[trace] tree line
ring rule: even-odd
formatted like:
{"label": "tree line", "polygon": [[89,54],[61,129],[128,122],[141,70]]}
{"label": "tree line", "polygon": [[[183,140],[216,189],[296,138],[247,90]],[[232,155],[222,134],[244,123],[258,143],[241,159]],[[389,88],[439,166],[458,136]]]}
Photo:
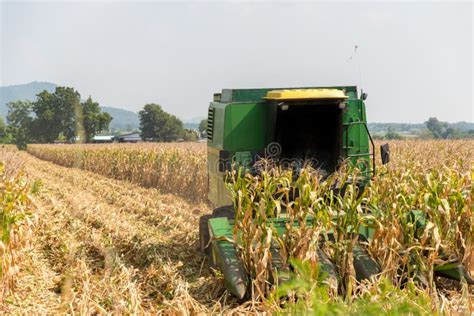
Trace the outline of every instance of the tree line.
{"label": "tree line", "polygon": [[185,129],[182,121],[175,116],[164,111],[159,104],[146,104],[143,109],[138,113],[140,122],[140,134],[142,139],[148,141],[169,142],[179,140],[190,141],[194,141],[198,139],[198,134],[193,130]]}
{"label": "tree line", "polygon": [[[18,148],[25,149],[28,143],[50,143],[57,141],[88,143],[93,141],[94,136],[101,132],[108,132],[112,116],[106,112],[102,112],[98,102],[94,102],[90,95],[85,101],[81,101],[81,94],[72,87],[57,87],[54,92],[44,91],[38,94],[35,101],[15,101],[7,104],[8,112],[5,123],[0,116],[0,142],[16,144]],[[158,141],[167,142],[181,140],[191,141],[199,138],[195,131],[185,129],[182,121],[175,116],[164,111],[159,104],[148,104],[139,112],[140,124],[140,134],[142,139],[148,141]]]}
{"label": "tree line", "polygon": [[[407,132],[411,138],[426,139],[459,139],[474,138],[474,129],[464,130],[456,127],[461,124],[468,125],[470,124],[463,122],[452,124],[439,120],[435,117],[430,117],[427,121],[422,124],[406,124],[376,123],[376,128],[374,129],[369,123],[369,129],[374,132],[373,138],[377,139],[396,140],[405,138],[401,132]],[[392,126],[397,124],[398,130],[397,130]],[[385,130],[384,134],[379,133]]]}
{"label": "tree line", "polygon": [[[25,149],[28,143],[51,143],[58,140],[62,141],[87,143],[93,141],[94,136],[101,132],[109,131],[109,125],[113,118],[109,113],[101,111],[100,105],[89,96],[86,100],[82,102],[80,93],[71,87],[57,87],[54,92],[44,91],[38,94],[35,101],[15,101],[7,104],[8,112],[5,123],[0,116],[0,143],[14,143],[21,149]],[[145,141],[169,142],[178,140],[193,141],[198,139],[198,133],[193,130],[185,129],[182,120],[167,112],[158,104],[146,104],[138,114],[140,122],[140,136]],[[447,122],[440,121],[433,117],[424,123],[425,127],[416,131],[415,138],[436,139],[474,138],[474,130],[462,131]],[[375,130],[374,138],[393,139],[400,139],[404,137],[389,124],[384,135]],[[205,137],[207,126],[206,118],[199,123],[198,131],[200,135]],[[407,124],[407,128],[412,128],[417,124]],[[378,130],[383,127],[377,126]]]}
{"label": "tree line", "polygon": [[108,128],[112,118],[108,113],[101,111],[98,103],[93,101],[91,97],[81,102],[81,96],[75,89],[68,87],[57,87],[53,93],[46,91],[39,93],[35,101],[15,101],[7,104],[8,112],[6,120],[7,124],[3,130],[3,138],[4,142],[8,142],[15,143],[20,149],[24,149],[28,143],[50,143],[56,140],[75,140],[83,142],[90,142],[97,133]]}

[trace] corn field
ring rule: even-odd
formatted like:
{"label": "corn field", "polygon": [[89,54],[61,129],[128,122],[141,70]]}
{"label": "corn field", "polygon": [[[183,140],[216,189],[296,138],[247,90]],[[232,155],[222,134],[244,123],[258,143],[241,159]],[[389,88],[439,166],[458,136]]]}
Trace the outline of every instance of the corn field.
{"label": "corn field", "polygon": [[[237,222],[234,228],[234,238],[239,241],[239,254],[252,280],[251,298],[244,302],[235,300],[226,290],[222,274],[212,268],[198,249],[198,225],[200,216],[211,212],[211,207],[205,203],[207,194],[206,145],[194,143],[84,145],[28,145],[28,152],[14,153],[1,152],[1,160],[7,168],[2,177],[6,205],[15,205],[15,223],[8,228],[18,242],[9,246],[15,253],[4,272],[5,298],[0,310],[15,314],[209,314],[262,313],[365,314],[470,314],[473,310],[474,291],[472,286],[435,277],[433,269],[436,264],[460,260],[474,272],[472,181],[474,170],[474,141],[391,141],[391,162],[383,167],[379,163],[376,176],[364,191],[352,184],[346,185],[344,195],[331,194],[332,189],[357,176],[357,171],[345,166],[325,181],[321,181],[318,171],[307,168],[299,173],[263,165],[261,174],[254,176],[237,174],[229,178],[228,188],[234,196]],[[360,245],[368,251],[381,267],[381,272],[375,279],[359,282],[355,279],[351,250]],[[285,211],[290,224],[280,236],[266,224]],[[337,268],[337,275],[327,275],[320,269],[321,251]],[[362,225],[370,225],[375,230],[374,237],[368,241],[359,240],[356,233]],[[412,211],[423,215],[427,224],[418,230],[408,218]],[[272,265],[272,256],[279,256],[286,267],[278,275]],[[22,196],[21,202],[10,203],[12,188]],[[280,278],[288,281],[279,287],[270,282]]]}
{"label": "corn field", "polygon": [[205,201],[207,195],[206,148],[202,144],[194,143],[164,143],[160,144],[136,144],[129,145],[125,144],[97,145],[29,145],[27,150],[31,154],[41,159],[53,162],[62,166],[79,168],[115,179],[129,181],[148,188],[157,188],[164,193],[172,193],[192,201]]}
{"label": "corn field", "polygon": [[[458,261],[469,267],[473,249],[474,215],[472,196],[472,185],[474,142],[461,142],[397,142],[392,144],[392,157],[405,157],[378,169],[377,177],[363,192],[348,180],[357,178],[357,171],[345,166],[323,182],[317,171],[308,167],[297,174],[293,171],[272,167],[271,162],[264,162],[263,170],[256,176],[234,172],[228,185],[234,197],[236,213],[236,223],[234,227],[234,240],[240,245],[240,256],[251,278],[254,299],[262,300],[276,290],[271,281],[279,278],[272,264],[272,256],[279,256],[278,264],[285,266],[297,262],[297,266],[307,264],[313,272],[322,263],[317,251],[323,251],[336,267],[338,277],[328,275],[320,282],[329,290],[328,294],[337,303],[339,294],[351,301],[360,297],[364,288],[387,281],[399,288],[407,286],[407,282],[420,290],[425,290],[431,297],[434,310],[440,307],[443,296],[437,289],[443,289],[443,280],[435,280],[433,266]],[[366,242],[361,242],[382,269],[372,284],[357,284],[353,264],[353,250],[359,242],[359,231],[362,225],[371,227],[375,230],[373,238]],[[282,209],[286,210],[287,224],[283,235],[279,235],[269,222],[280,216]],[[426,219],[426,225],[421,229],[410,216],[417,216]],[[335,189],[348,182],[343,195],[333,193]],[[460,312],[468,312],[467,298]],[[271,252],[275,244],[280,253]],[[305,309],[312,307],[311,297]],[[283,294],[295,293],[294,289]]]}

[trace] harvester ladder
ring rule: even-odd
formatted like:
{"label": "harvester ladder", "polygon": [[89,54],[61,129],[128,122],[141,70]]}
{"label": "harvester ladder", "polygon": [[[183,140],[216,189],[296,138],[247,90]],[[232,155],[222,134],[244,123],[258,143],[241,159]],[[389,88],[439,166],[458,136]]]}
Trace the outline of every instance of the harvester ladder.
{"label": "harvester ladder", "polygon": [[[366,122],[362,121],[353,121],[355,122],[343,123],[343,127],[345,128],[345,146],[343,147],[346,152],[346,156],[347,158],[356,157],[361,157],[369,155],[373,156],[372,157],[372,162],[373,168],[370,170],[373,174],[374,177],[376,173],[375,148],[375,145],[372,137],[370,133],[367,125]],[[364,126],[370,141],[372,149],[372,151],[368,153],[364,153],[350,154],[349,151],[350,148],[356,148],[354,147],[350,147],[349,144],[349,136],[348,138],[349,132],[349,128],[356,125],[362,125]]]}

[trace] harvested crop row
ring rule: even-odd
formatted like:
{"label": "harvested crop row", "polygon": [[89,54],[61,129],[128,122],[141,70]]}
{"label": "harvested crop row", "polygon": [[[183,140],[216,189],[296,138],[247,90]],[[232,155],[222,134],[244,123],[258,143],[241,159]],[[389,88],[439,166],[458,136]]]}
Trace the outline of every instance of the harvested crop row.
{"label": "harvested crop row", "polygon": [[115,179],[129,181],[147,188],[156,188],[165,193],[172,193],[191,201],[205,201],[207,194],[207,183],[205,145],[197,143],[163,143],[159,144],[121,144],[99,145],[28,145],[28,152],[37,157],[67,167],[79,168]]}
{"label": "harvested crop row", "polygon": [[34,212],[34,205],[30,198],[31,183],[27,177],[21,172],[19,163],[16,158],[17,154],[13,151],[3,149],[1,152],[3,158],[0,162],[0,201],[1,205],[0,212],[0,285],[0,313],[2,310],[2,304],[7,296],[11,294],[16,284],[19,267],[18,266],[22,256],[27,250],[31,235],[31,223],[30,219]]}
{"label": "harvested crop row", "polygon": [[[32,248],[22,259],[23,264],[19,278],[21,282],[13,296],[9,298],[9,311],[13,313],[41,312],[46,313],[73,313],[92,314],[96,313],[137,314],[155,313],[160,311],[173,314],[195,312],[222,312],[236,307],[242,309],[225,293],[221,277],[213,275],[196,247],[197,223],[199,215],[210,211],[202,204],[191,204],[173,195],[161,195],[157,190],[142,188],[126,182],[114,180],[82,170],[64,168],[23,154],[23,158],[27,160],[26,171],[31,177],[41,179],[41,188],[34,200],[38,207],[38,214]],[[43,296],[48,296],[43,305]]]}

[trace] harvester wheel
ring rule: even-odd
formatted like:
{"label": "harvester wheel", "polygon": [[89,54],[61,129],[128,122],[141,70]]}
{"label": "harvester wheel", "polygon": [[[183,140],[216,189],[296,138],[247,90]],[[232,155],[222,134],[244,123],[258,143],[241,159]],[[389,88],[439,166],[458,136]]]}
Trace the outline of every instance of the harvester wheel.
{"label": "harvester wheel", "polygon": [[208,256],[210,256],[211,250],[210,252],[210,247],[209,243],[210,239],[210,235],[209,231],[208,222],[213,216],[211,214],[208,214],[201,216],[199,222],[199,236],[200,248],[201,252]]}
{"label": "harvester wheel", "polygon": [[369,279],[374,276],[380,273],[381,271],[380,267],[376,261],[370,255],[367,249],[361,244],[357,243],[354,247],[353,252],[353,265],[356,273],[356,277],[358,281]]}
{"label": "harvester wheel", "polygon": [[217,208],[213,210],[212,217],[215,218],[225,217],[229,220],[234,220],[235,218],[235,211],[233,206],[231,205],[226,205]]}

